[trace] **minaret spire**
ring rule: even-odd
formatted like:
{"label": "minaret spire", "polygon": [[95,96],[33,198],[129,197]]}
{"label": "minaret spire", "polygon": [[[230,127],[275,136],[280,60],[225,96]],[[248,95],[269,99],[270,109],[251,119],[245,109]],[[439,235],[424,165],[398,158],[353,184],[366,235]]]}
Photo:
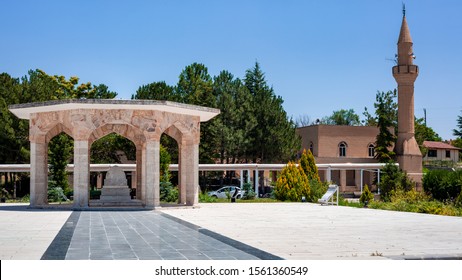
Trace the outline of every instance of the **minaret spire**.
{"label": "minaret spire", "polygon": [[417,183],[421,183],[422,171],[422,155],[415,139],[414,116],[414,84],[419,72],[418,66],[413,63],[414,56],[413,49],[413,44],[410,33],[405,14],[405,6],[403,2],[403,18],[397,45],[398,53],[398,58],[397,65],[393,67],[393,74],[398,86],[398,137],[396,147],[397,159],[401,169],[407,172],[410,177]]}

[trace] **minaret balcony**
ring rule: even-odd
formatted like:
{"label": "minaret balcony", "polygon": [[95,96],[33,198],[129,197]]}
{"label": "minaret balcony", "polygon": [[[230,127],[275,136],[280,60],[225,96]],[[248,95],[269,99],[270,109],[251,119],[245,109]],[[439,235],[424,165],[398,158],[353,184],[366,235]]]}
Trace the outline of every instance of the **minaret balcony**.
{"label": "minaret balcony", "polygon": [[398,74],[418,74],[419,70],[417,65],[397,65],[392,68],[393,74],[393,75]]}

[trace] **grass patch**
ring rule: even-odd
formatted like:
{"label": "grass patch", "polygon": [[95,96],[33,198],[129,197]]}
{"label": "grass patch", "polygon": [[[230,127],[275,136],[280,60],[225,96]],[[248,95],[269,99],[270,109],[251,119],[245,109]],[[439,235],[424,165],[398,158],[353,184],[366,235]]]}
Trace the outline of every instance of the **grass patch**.
{"label": "grass patch", "polygon": [[[368,202],[368,207],[374,209],[389,210],[394,211],[409,212],[430,214],[450,216],[462,216],[462,207],[457,207],[451,202],[443,202],[433,199],[424,193],[412,190],[407,192],[405,191],[400,190],[396,191],[392,191],[389,202],[375,201]],[[339,205],[353,207],[365,207],[362,203],[349,202],[344,199],[340,199]]]}

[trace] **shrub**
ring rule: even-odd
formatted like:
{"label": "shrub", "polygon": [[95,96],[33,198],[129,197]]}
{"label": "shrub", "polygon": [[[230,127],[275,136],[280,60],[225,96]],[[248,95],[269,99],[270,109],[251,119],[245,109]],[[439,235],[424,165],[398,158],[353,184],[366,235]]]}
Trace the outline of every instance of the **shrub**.
{"label": "shrub", "polygon": [[242,199],[247,200],[255,199],[256,195],[256,194],[253,189],[251,183],[245,183],[244,185],[243,183],[243,188],[244,194],[242,198]]}
{"label": "shrub", "polygon": [[214,197],[209,196],[207,192],[202,192],[204,193],[199,193],[199,202],[202,203],[209,203],[216,202],[217,199]]}
{"label": "shrub", "polygon": [[425,191],[430,194],[434,198],[441,201],[450,200],[454,200],[460,193],[462,189],[462,170],[455,171],[445,170],[432,170],[425,174],[423,178],[423,186]]}
{"label": "shrub", "polygon": [[48,201],[51,202],[56,202],[69,201],[69,200],[64,194],[64,192],[62,188],[60,187],[50,187],[52,188],[48,188]]}
{"label": "shrub", "polygon": [[161,183],[160,181],[160,200],[166,202],[174,202],[178,201],[179,194],[178,189],[177,187],[173,187],[173,185],[169,182],[162,181]]}
{"label": "shrub", "polygon": [[24,196],[17,201],[25,203],[27,202],[30,202],[30,195],[28,194]]}
{"label": "shrub", "polygon": [[408,191],[412,189],[414,184],[407,176],[405,172],[401,171],[398,166],[396,166],[393,162],[389,162],[382,170],[381,180],[379,185],[381,192],[381,197],[383,201],[390,201],[390,196],[392,191],[401,190]]}
{"label": "shrub", "polygon": [[314,202],[317,203],[320,198],[325,194],[328,188],[328,182],[321,182],[317,180],[313,179],[315,180],[309,180],[310,192],[310,194],[308,198],[306,199],[310,202]]}
{"label": "shrub", "polygon": [[462,210],[456,207],[452,204],[443,203],[443,202],[431,199],[432,198],[424,193],[413,190],[407,191],[400,190],[396,190],[391,192],[390,198],[390,202],[373,202],[369,204],[370,209],[371,208],[389,210],[421,213],[443,215],[454,216],[458,216],[462,215]]}
{"label": "shrub", "polygon": [[284,167],[279,176],[277,180],[276,185],[274,192],[276,199],[284,201],[301,201],[302,197],[308,198],[310,195],[310,188],[308,179],[301,167],[297,167],[294,163],[290,162]]}
{"label": "shrub", "polygon": [[369,189],[368,185],[365,185],[363,189],[363,192],[360,197],[360,203],[364,204],[368,204],[368,203],[373,201],[374,197],[374,196],[370,190]]}
{"label": "shrub", "polygon": [[462,190],[457,197],[454,203],[455,206],[461,208],[462,208]]}

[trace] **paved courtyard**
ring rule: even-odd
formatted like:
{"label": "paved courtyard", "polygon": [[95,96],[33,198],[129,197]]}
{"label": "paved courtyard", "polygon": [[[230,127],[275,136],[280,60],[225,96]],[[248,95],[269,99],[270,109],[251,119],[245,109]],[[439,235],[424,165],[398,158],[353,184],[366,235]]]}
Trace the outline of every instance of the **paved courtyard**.
{"label": "paved courtyard", "polygon": [[290,259],[439,259],[462,259],[462,218],[355,208],[319,205],[306,203],[235,203],[231,204],[202,204],[197,208],[164,208],[154,211],[81,211],[59,210],[32,210],[23,205],[0,204],[0,259],[148,259],[157,260],[168,259],[181,260]]}

